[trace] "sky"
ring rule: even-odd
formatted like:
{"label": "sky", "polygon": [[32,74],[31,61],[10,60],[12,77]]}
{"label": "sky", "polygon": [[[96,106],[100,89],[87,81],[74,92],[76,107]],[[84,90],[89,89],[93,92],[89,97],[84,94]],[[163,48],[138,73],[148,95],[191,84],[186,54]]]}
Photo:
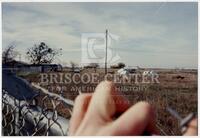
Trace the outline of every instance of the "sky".
{"label": "sky", "polygon": [[[108,29],[110,34],[116,35],[118,39],[110,44],[108,48],[112,49],[114,56],[118,55],[119,59],[111,64],[122,62],[129,66],[149,67],[160,68],[198,68],[198,21],[198,4],[186,2],[187,3],[172,3],[166,2],[138,3],[134,2],[132,3],[3,3],[2,6],[3,21],[2,19],[3,31],[3,49],[12,44],[16,45],[16,50],[23,55],[21,55],[21,60],[28,62],[25,54],[27,49],[40,42],[44,42],[49,46],[56,49],[62,48],[62,55],[61,55],[55,59],[55,63],[59,63],[66,65],[72,61],[77,63],[81,63],[82,41],[82,34],[87,33],[105,33],[106,29]],[[100,50],[93,50],[98,56],[103,57],[104,53],[105,52]]]}

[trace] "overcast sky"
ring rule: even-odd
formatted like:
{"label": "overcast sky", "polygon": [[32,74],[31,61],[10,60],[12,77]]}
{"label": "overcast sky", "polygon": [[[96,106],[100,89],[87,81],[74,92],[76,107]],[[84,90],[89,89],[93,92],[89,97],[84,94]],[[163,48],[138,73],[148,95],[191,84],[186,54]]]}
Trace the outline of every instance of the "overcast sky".
{"label": "overcast sky", "polygon": [[162,2],[164,3],[3,3],[3,49],[11,43],[16,43],[16,48],[22,55],[22,60],[27,61],[24,52],[30,47],[40,42],[44,42],[51,47],[63,49],[63,55],[57,58],[55,62],[59,62],[65,64],[74,61],[78,63],[81,61],[81,33],[104,33],[107,28],[110,33],[119,36],[119,40],[111,44],[111,46],[120,58],[117,62],[124,62],[128,65],[132,66],[149,67],[176,68],[174,67],[189,68],[198,68],[198,35],[197,22],[198,14],[197,3],[168,3]]}

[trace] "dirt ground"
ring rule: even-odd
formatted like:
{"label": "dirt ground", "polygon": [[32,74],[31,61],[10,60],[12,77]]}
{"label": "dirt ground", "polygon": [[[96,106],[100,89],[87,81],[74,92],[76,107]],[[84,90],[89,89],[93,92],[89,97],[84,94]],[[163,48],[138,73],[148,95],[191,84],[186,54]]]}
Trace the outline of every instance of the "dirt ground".
{"label": "dirt ground", "polygon": [[[136,102],[145,100],[151,103],[155,107],[156,111],[156,126],[160,131],[162,135],[181,135],[180,129],[178,125],[179,121],[169,114],[169,113],[165,108],[170,107],[178,112],[182,117],[186,117],[191,112],[197,113],[197,82],[197,70],[185,69],[186,70],[164,69],[153,69],[158,73],[159,77],[159,83],[144,84],[128,83],[120,83],[116,84],[119,89],[124,96],[129,99],[132,104],[136,103]],[[54,83],[49,83],[45,85],[40,85],[46,88],[51,92],[62,94],[65,98],[69,98],[74,100],[78,94],[78,88],[83,92],[93,92],[97,84],[93,84],[89,83],[85,84],[81,83],[58,83],[52,82]],[[100,74],[100,78],[103,79],[104,73],[104,69],[83,69],[80,74],[89,73],[96,73]],[[37,82],[37,83],[41,81],[41,74],[30,74],[23,77],[31,82]],[[57,109],[62,116],[69,117],[69,111],[65,108],[63,104],[60,104]],[[108,73],[116,74],[116,70],[109,69]],[[47,98],[45,103],[51,108],[50,102]],[[67,73],[74,74],[67,70],[62,72],[56,72],[59,73]],[[42,94],[38,99],[38,101],[41,102]],[[141,73],[145,70],[142,69],[137,72]],[[59,92],[62,87],[62,93]],[[51,72],[47,73],[50,74]]]}

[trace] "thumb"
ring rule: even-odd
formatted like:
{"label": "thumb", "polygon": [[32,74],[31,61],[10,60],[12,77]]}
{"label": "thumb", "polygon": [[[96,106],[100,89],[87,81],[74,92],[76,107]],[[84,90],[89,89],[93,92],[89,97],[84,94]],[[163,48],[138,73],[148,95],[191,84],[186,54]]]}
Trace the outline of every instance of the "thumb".
{"label": "thumb", "polygon": [[[157,134],[157,131],[154,129],[156,129],[154,125],[154,112],[151,106],[151,105],[146,102],[138,102],[138,103],[134,105],[130,108],[117,119],[112,125],[113,130],[112,130],[115,135],[141,135],[146,131],[151,134]],[[120,126],[122,127],[119,127]]]}

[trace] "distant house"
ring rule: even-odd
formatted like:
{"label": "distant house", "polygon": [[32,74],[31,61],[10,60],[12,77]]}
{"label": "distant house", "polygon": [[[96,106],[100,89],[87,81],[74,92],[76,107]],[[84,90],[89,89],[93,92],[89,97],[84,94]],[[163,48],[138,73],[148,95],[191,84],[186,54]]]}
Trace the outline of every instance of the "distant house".
{"label": "distant house", "polygon": [[29,64],[24,62],[18,61],[12,60],[14,61],[9,62],[5,64],[3,64],[3,69],[5,70],[9,70],[13,72],[30,72],[28,73],[32,72],[30,73],[37,72],[43,72],[58,71],[62,71],[62,66],[59,64]]}
{"label": "distant house", "polygon": [[6,63],[2,65],[3,70],[8,70],[12,72],[26,71],[25,70],[25,69],[30,70],[29,68],[29,64],[24,62],[13,60],[11,61]]}
{"label": "distant house", "polygon": [[29,65],[30,64],[20,61],[13,60],[4,64],[3,65],[4,67],[15,68],[16,68]]}
{"label": "distant house", "polygon": [[[41,68],[41,72],[45,72],[58,71],[62,71],[62,66],[59,64],[43,64],[39,65],[36,66],[42,67]],[[33,65],[32,64],[32,66],[33,66]]]}

